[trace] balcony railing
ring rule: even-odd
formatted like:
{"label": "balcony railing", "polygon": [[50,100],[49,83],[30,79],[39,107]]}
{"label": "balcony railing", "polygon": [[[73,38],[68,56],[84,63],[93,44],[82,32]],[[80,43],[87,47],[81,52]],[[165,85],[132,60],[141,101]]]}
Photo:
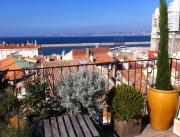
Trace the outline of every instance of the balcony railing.
{"label": "balcony railing", "polygon": [[[42,67],[28,68],[16,70],[6,70],[6,81],[7,79],[9,85],[11,85],[15,90],[15,88],[19,88],[20,93],[21,91],[21,87],[23,87],[23,82],[26,80],[30,79],[34,79],[40,75],[47,79],[51,92],[54,93],[59,80],[65,75],[77,72],[79,69],[88,68],[99,71],[99,73],[105,77],[108,81],[108,87],[109,89],[116,85],[121,83],[125,83],[133,86],[141,91],[146,95],[147,91],[149,87],[154,85],[156,77],[157,69],[157,62],[156,58],[151,60],[147,60],[127,61],[119,61],[102,63],[82,64],[78,65],[58,66],[50,66],[52,65]],[[172,84],[178,87],[179,87],[180,83],[180,59],[171,58],[170,60],[169,58],[171,70],[171,78]]]}
{"label": "balcony railing", "polygon": [[[16,70],[11,70],[1,71],[1,73],[5,77],[0,79],[4,79],[7,83],[8,84],[3,84],[4,88],[11,87],[14,91],[19,99],[23,99],[23,95],[27,94],[26,93],[25,89],[24,82],[28,80],[33,80],[40,76],[40,75],[44,77],[48,82],[49,87],[51,95],[55,95],[56,91],[56,87],[59,81],[64,76],[68,74],[76,73],[77,71],[81,69],[86,68],[98,71],[98,72],[106,78],[108,82],[108,87],[109,91],[113,86],[115,86],[118,84],[125,83],[134,86],[135,88],[140,90],[144,94],[145,98],[149,87],[154,85],[155,84],[157,69],[157,62],[158,61],[156,59],[148,60],[126,61],[120,61],[116,60],[113,62],[100,63],[82,64],[78,65],[58,66],[53,66],[51,63],[42,67],[28,68]],[[179,89],[180,85],[180,59],[170,58],[171,78],[172,85],[176,85]],[[107,119],[111,119],[110,118],[107,112]],[[102,119],[101,122],[102,124]]]}

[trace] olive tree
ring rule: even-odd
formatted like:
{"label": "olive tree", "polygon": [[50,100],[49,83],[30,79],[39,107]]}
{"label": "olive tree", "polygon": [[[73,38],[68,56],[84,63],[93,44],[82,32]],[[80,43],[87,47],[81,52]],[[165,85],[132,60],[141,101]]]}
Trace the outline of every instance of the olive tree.
{"label": "olive tree", "polygon": [[71,115],[76,115],[80,113],[85,113],[89,114],[92,118],[97,119],[99,118],[98,115],[100,111],[105,105],[105,95],[107,91],[107,81],[104,76],[100,74],[97,70],[92,70],[88,68],[83,68],[85,69],[80,69],[79,71],[69,74],[67,74],[63,77],[62,77],[57,86],[56,94],[60,97],[61,105],[65,108],[67,113]]}

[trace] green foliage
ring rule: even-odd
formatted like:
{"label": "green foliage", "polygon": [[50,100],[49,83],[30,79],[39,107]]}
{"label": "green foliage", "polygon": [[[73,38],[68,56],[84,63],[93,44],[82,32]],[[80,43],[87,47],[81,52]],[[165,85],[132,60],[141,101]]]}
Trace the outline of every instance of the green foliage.
{"label": "green foliage", "polygon": [[16,101],[16,97],[14,96],[10,90],[7,90],[1,93],[0,94],[0,101],[1,99],[0,104],[0,113],[6,113],[10,111],[14,106]]}
{"label": "green foliage", "polygon": [[17,107],[16,104],[17,99],[16,98],[13,94],[11,90],[7,89],[7,90],[1,93],[0,94],[0,118],[4,123],[5,121],[5,123],[9,121],[9,118],[10,112],[14,111],[16,108]]}
{"label": "green foliage", "polygon": [[112,113],[115,119],[118,120],[129,122],[137,122],[137,120],[141,117],[144,112],[144,98],[141,92],[135,89],[134,87],[126,85],[127,84],[121,84],[123,85],[118,85],[115,89],[115,95],[113,99],[112,106]]}
{"label": "green foliage", "polygon": [[111,112],[112,107],[111,109],[112,105],[113,99],[115,96],[116,90],[115,92],[116,88],[114,87],[108,92],[107,97],[107,101],[106,101],[108,106],[110,106],[108,108]]}
{"label": "green foliage", "polygon": [[105,103],[105,97],[101,97],[107,93],[107,83],[104,77],[97,72],[90,69],[82,69],[78,71],[70,74],[65,75],[59,82],[57,88],[57,95],[61,98],[61,102],[67,113],[71,115],[75,115],[79,113],[87,113],[92,117],[95,119],[98,119],[99,111],[100,109],[104,107]]}
{"label": "green foliage", "polygon": [[176,119],[180,121],[180,118],[178,118]]}
{"label": "green foliage", "polygon": [[26,88],[27,94],[25,98],[25,103],[27,104],[27,108],[31,108],[30,109],[27,114],[30,119],[28,120],[38,120],[47,117],[49,117],[56,113],[60,113],[61,109],[60,104],[55,97],[50,96],[49,90],[48,87],[48,83],[46,79],[41,76],[40,76],[33,81],[28,81],[26,85]]}
{"label": "green foliage", "polygon": [[26,126],[25,127],[15,128],[16,127],[11,128],[7,128],[0,131],[0,137],[32,137],[30,129]]}
{"label": "green foliage", "polygon": [[164,0],[160,0],[160,40],[158,52],[157,72],[156,82],[155,86],[157,89],[164,90],[170,90],[172,89],[171,80],[171,72],[169,63],[168,48],[168,17],[166,1]]}

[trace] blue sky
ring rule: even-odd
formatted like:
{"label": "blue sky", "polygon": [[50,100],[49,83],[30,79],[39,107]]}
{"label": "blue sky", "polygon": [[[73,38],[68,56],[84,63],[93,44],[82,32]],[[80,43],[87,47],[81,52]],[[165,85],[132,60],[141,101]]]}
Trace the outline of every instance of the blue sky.
{"label": "blue sky", "polygon": [[[157,6],[158,6],[159,0],[0,0],[0,36],[36,36],[49,35],[63,33],[76,33],[99,32],[130,32],[151,31],[151,18],[154,11]],[[168,3],[173,0],[167,0]]]}

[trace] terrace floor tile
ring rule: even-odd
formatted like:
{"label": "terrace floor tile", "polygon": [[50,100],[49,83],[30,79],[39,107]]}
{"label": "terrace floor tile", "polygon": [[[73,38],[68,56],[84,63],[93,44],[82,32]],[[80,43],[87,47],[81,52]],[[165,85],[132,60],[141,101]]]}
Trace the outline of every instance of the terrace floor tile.
{"label": "terrace floor tile", "polygon": [[145,129],[142,131],[141,135],[135,136],[138,137],[179,137],[174,134],[173,135],[173,130],[171,127],[169,130],[165,131],[158,131],[154,129],[152,129],[150,125],[147,125]]}

